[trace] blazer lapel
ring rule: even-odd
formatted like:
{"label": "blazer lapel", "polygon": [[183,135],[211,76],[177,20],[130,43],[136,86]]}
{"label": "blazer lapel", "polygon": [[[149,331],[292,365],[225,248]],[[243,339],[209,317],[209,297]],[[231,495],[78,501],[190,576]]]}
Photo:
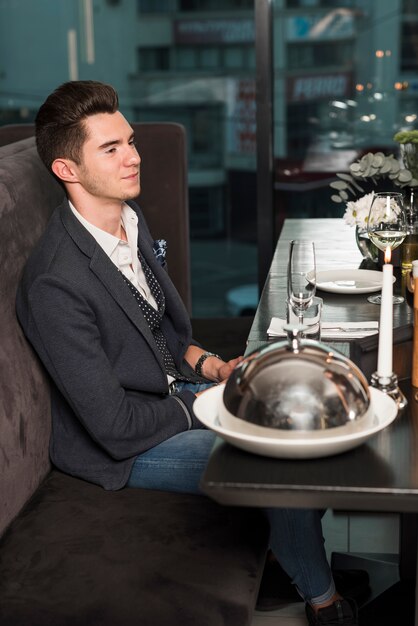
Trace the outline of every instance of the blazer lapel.
{"label": "blazer lapel", "polygon": [[97,243],[96,249],[91,259],[90,266],[92,271],[103,284],[113,298],[147,340],[151,344],[155,347],[153,336],[144,318],[141,310],[131,292],[116,267],[103,251]]}
{"label": "blazer lapel", "polygon": [[153,251],[152,247],[147,239],[143,235],[143,234],[139,228],[138,239],[138,247],[163,290],[166,302],[166,306],[171,310],[172,308],[176,313],[176,317],[181,318],[189,319],[189,316],[185,307],[167,272],[157,260]]}
{"label": "blazer lapel", "polygon": [[90,257],[90,269],[105,287],[109,293],[116,302],[143,336],[155,353],[163,369],[164,367],[162,359],[151,331],[143,316],[142,312],[131,292],[114,264],[108,257],[92,236],[77,219],[73,214],[66,200],[61,207],[61,216],[64,226],[75,243],[84,254]]}

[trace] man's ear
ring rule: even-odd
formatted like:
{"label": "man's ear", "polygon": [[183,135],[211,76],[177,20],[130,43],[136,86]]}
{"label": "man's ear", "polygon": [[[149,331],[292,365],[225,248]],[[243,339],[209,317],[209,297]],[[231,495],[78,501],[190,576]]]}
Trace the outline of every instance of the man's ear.
{"label": "man's ear", "polygon": [[77,168],[74,162],[68,159],[63,159],[59,158],[54,160],[51,167],[52,170],[55,175],[64,182],[71,183],[78,182]]}

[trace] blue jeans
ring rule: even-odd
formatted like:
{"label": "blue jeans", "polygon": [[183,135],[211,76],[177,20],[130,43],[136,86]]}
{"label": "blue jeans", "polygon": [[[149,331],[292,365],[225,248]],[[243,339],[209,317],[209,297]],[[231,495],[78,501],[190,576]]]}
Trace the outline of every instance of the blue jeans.
{"label": "blue jeans", "polygon": [[[335,592],[335,586],[325,552],[321,523],[322,512],[309,509],[293,509],[269,508],[264,510],[270,523],[270,546],[277,559],[288,574],[304,599],[312,605],[321,604],[330,599]],[[178,434],[140,455],[135,460],[127,486],[130,487],[196,494],[202,495],[199,485],[217,434],[209,430],[202,429],[183,432]],[[180,383],[182,388],[188,388],[195,392],[211,387],[213,383],[206,385],[193,385],[189,383]]]}

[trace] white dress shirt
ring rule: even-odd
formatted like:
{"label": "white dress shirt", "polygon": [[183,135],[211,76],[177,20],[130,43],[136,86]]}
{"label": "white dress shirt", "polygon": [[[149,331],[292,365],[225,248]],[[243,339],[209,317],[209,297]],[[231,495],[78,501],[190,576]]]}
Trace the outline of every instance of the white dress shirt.
{"label": "white dress shirt", "polygon": [[121,221],[127,237],[128,241],[124,241],[90,223],[79,213],[71,202],[69,202],[70,207],[75,216],[90,233],[115,265],[136,288],[154,309],[159,309],[148,285],[137,253],[138,229],[138,219],[136,213],[124,202],[121,214]]}

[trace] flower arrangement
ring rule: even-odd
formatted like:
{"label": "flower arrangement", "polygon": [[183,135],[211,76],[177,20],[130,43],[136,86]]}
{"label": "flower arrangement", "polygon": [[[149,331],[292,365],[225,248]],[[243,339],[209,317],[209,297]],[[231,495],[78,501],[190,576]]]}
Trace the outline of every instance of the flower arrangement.
{"label": "flower arrangement", "polygon": [[[343,216],[346,223],[352,226],[356,226],[366,231],[368,225],[370,208],[374,198],[374,192],[372,192],[364,195],[355,201],[348,201],[346,204],[346,210],[344,216]],[[374,220],[378,221],[385,215],[386,209],[386,204],[384,198],[378,198],[375,202],[375,207],[376,205],[380,212],[374,212]],[[394,209],[396,214],[397,205],[391,199],[391,204]]]}
{"label": "flower arrangement", "polygon": [[[376,262],[378,258],[378,250],[368,238],[367,229],[370,210],[374,195],[374,191],[365,194],[365,185],[370,191],[370,182],[376,187],[380,181],[386,179],[401,192],[405,189],[410,191],[418,186],[418,130],[414,131],[400,131],[392,138],[400,144],[401,155],[404,167],[400,164],[398,159],[392,154],[387,155],[380,151],[375,153],[369,152],[350,165],[349,173],[336,173],[338,180],[332,182],[330,186],[334,192],[331,197],[334,202],[345,204],[344,221],[350,225],[356,227],[356,242],[364,257]],[[413,193],[409,194],[409,205],[413,208]],[[383,199],[381,209],[384,216],[385,204]],[[379,220],[379,216],[375,213],[375,218]],[[355,198],[350,201],[350,195]]]}
{"label": "flower arrangement", "polygon": [[391,183],[400,188],[411,187],[418,187],[418,180],[410,170],[406,168],[401,168],[400,164],[393,154],[387,155],[381,152],[373,153],[369,152],[359,159],[350,165],[350,174],[338,173],[336,175],[339,180],[330,183],[330,187],[338,192],[332,195],[331,198],[334,202],[340,203],[349,201],[349,194],[356,196],[360,192],[365,192],[360,183],[370,180],[375,186],[380,179],[388,178]]}
{"label": "flower arrangement", "polygon": [[[382,152],[369,152],[350,165],[349,173],[336,173],[338,181],[333,181],[330,185],[334,192],[330,199],[337,203],[345,203],[346,208],[344,216],[344,220],[349,224],[357,227],[362,231],[367,231],[367,226],[370,208],[373,200],[374,192],[364,194],[363,184],[370,182],[375,186],[383,179],[388,179],[392,185],[399,187],[400,191],[418,187],[418,130],[402,131],[395,134],[393,138],[400,145],[404,168],[393,154],[386,155]],[[350,195],[355,198],[350,201]]]}

